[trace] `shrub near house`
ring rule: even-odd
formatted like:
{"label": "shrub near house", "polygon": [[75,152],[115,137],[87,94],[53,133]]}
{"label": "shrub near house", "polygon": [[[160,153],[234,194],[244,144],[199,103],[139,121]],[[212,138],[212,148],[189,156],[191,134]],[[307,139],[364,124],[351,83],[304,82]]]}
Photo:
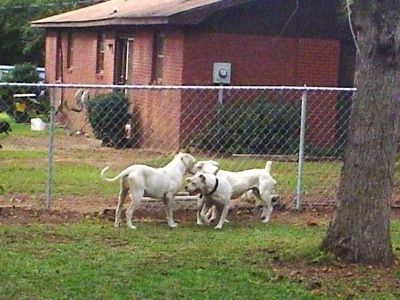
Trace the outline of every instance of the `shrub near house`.
{"label": "shrub near house", "polygon": [[247,105],[243,105],[243,103],[235,103],[215,109],[215,122],[210,122],[207,133],[198,137],[197,142],[203,147],[207,149],[224,153],[259,154],[295,154],[298,149],[298,137],[300,122],[300,107],[283,101],[270,101],[269,99],[259,98]]}
{"label": "shrub near house", "polygon": [[125,128],[126,124],[130,124],[132,120],[132,115],[128,113],[129,103],[127,97],[121,93],[113,92],[113,93],[98,95],[94,96],[87,104],[87,110],[89,122],[93,130],[93,133],[96,138],[102,140],[102,145],[105,146],[114,147],[118,149],[127,147],[130,148],[136,145],[136,137],[132,136],[128,138],[126,135]]}

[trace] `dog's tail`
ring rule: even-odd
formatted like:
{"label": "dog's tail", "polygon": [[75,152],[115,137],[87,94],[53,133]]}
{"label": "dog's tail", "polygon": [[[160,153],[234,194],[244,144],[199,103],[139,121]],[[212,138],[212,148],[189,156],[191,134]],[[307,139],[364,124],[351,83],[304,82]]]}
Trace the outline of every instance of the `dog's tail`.
{"label": "dog's tail", "polygon": [[101,174],[101,178],[106,181],[111,182],[113,182],[122,178],[128,175],[132,170],[129,168],[128,168],[124,170],[116,176],[112,178],[108,178],[105,176],[105,172],[110,168],[108,167],[106,167],[102,169]]}
{"label": "dog's tail", "polygon": [[101,176],[102,180],[109,181],[113,181],[111,180],[105,176],[105,172],[109,169],[108,165],[107,167],[103,168],[101,172]]}
{"label": "dog's tail", "polygon": [[272,164],[272,161],[267,161],[265,168],[265,170],[269,173],[270,173]]}

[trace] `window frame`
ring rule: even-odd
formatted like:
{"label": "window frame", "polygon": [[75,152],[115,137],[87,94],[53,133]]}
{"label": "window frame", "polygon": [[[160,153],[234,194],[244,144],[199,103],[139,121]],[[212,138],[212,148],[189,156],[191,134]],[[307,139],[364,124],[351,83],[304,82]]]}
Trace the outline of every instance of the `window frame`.
{"label": "window frame", "polygon": [[163,79],[164,74],[163,73],[164,64],[165,50],[166,41],[165,34],[161,32],[155,32],[153,35],[153,48],[152,69],[152,79],[153,83],[161,84]]}
{"label": "window frame", "polygon": [[73,32],[68,32],[67,39],[67,59],[66,61],[67,65],[67,69],[71,69],[73,67],[74,49],[74,37]]}
{"label": "window frame", "polygon": [[56,38],[56,50],[55,69],[55,80],[58,81],[62,80],[63,60],[62,41],[62,36],[60,32],[58,32]]}
{"label": "window frame", "polygon": [[104,71],[105,51],[105,34],[103,33],[98,33],[97,36],[96,55],[96,74],[99,74],[103,72]]}

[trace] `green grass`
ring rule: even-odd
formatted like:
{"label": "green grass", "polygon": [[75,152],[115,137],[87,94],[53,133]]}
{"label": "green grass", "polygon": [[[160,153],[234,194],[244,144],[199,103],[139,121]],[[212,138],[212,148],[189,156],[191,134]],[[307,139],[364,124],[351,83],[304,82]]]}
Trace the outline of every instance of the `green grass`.
{"label": "green grass", "polygon": [[[0,184],[5,185],[5,191],[12,193],[17,192],[26,193],[44,191],[43,185],[47,183],[48,167],[48,131],[30,131],[30,124],[20,124],[12,123],[13,136],[42,139],[41,149],[32,148],[28,150],[21,148],[9,149],[5,148],[0,151],[1,170],[0,175]],[[63,154],[62,160],[58,160],[57,140],[65,137],[65,133],[61,128],[56,128],[53,179],[54,186],[52,190],[56,193],[80,195],[84,196],[87,192],[87,186],[92,184],[96,194],[108,196],[115,192],[114,185],[101,184],[99,174],[101,168],[94,165],[97,157],[100,161],[106,155],[100,152],[84,151],[69,151],[68,154]],[[318,193],[330,190],[332,183],[332,178],[338,179],[341,165],[339,162],[307,162],[304,164],[303,191],[306,194],[313,192]],[[296,191],[297,181],[297,162],[273,162],[273,174],[278,183],[277,188],[280,194],[291,195]],[[262,158],[255,158],[234,157],[230,158],[218,158],[220,169],[237,171],[254,168],[265,168],[266,159]],[[157,167],[167,164],[174,157],[155,154],[152,158],[145,158],[135,157],[135,162]],[[13,183],[21,181],[21,171],[29,182],[19,185]],[[114,176],[121,170],[110,167],[109,176]],[[207,157],[195,156],[199,160],[210,159]],[[8,139],[3,135],[0,139]],[[92,160],[87,163],[87,159]]]}
{"label": "green grass", "polygon": [[[137,222],[138,230],[134,231],[126,227],[114,228],[110,222],[106,223],[88,218],[77,223],[12,225],[3,224],[0,215],[0,299],[273,299],[398,299],[400,293],[397,287],[400,276],[400,272],[397,267],[387,268],[342,264],[332,261],[317,249],[327,230],[327,224],[311,227],[273,222],[267,225],[259,223],[228,223],[220,232],[208,226],[201,227],[183,222],[176,230],[171,230],[164,224]],[[57,152],[53,171],[53,191],[55,199],[69,197],[75,200],[88,195],[94,199],[116,197],[118,192],[118,184],[104,184],[100,178],[100,167],[84,160],[90,155],[93,160],[104,157],[104,153],[72,151],[58,160]],[[0,196],[17,193],[25,194],[34,199],[45,192],[47,179],[47,149],[13,149],[8,151],[6,147],[0,151]],[[332,178],[338,180],[341,164],[336,162],[308,162],[304,164],[303,193],[322,193],[332,186]],[[274,177],[278,182],[278,191],[295,191],[297,164],[289,162],[273,162]],[[221,169],[240,170],[265,167],[265,159],[248,159],[235,157],[218,159]],[[40,138],[47,142],[48,132],[32,132],[26,124],[13,124],[13,135]],[[400,255],[400,221],[394,220],[391,227],[392,244],[395,254]],[[154,166],[165,165],[173,156],[156,156],[152,158],[140,158],[142,163]],[[111,169],[107,176],[115,176],[121,170]],[[57,139],[66,133],[57,131]],[[316,279],[320,286],[312,285]],[[207,158],[197,156],[198,161]]]}
{"label": "green grass", "polygon": [[[85,220],[80,223],[58,225],[40,224],[1,226],[0,231],[0,294],[2,299],[332,299],[345,298],[354,293],[358,296],[353,299],[396,299],[399,295],[395,285],[386,287],[382,292],[374,291],[376,276],[384,272],[388,282],[400,275],[397,269],[387,271],[366,266],[348,267],[347,273],[353,273],[349,278],[327,277],[324,267],[328,259],[319,253],[318,244],[326,230],[325,226],[317,227],[308,227],[293,225],[271,224],[267,226],[260,224],[227,224],[220,232],[212,227],[200,227],[190,224],[182,224],[175,230],[168,229],[166,224],[138,223],[138,230],[131,230],[126,227],[113,228],[111,224]],[[318,288],[310,289],[314,277],[319,278],[322,285]],[[394,231],[400,232],[400,222],[393,222]],[[395,236],[394,245],[400,245],[399,237]],[[359,277],[367,271],[369,276]],[[337,272],[341,271],[344,267],[337,267]],[[310,278],[309,272],[315,272]]]}

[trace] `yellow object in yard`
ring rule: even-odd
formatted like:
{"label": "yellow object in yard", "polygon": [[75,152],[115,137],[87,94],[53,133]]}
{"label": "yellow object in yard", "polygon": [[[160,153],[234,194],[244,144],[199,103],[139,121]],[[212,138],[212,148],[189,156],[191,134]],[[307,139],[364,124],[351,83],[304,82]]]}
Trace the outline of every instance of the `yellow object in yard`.
{"label": "yellow object in yard", "polygon": [[16,102],[15,103],[15,111],[18,112],[25,112],[26,108],[26,104],[24,102],[20,102],[18,101]]}

